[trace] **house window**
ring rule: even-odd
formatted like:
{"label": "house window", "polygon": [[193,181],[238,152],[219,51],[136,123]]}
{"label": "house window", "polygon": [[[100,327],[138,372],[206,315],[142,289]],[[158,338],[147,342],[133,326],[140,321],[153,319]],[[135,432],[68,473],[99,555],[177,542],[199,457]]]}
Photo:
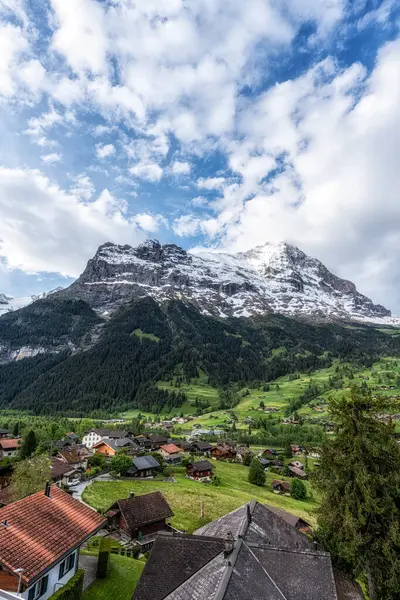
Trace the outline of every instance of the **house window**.
{"label": "house window", "polygon": [[60,579],[74,567],[75,561],[75,553],[73,553],[70,555],[65,559],[63,561],[60,565],[59,572],[59,579]]}
{"label": "house window", "polygon": [[47,575],[40,580],[29,590],[28,599],[29,600],[35,600],[39,598],[45,594],[47,590],[48,584],[48,577]]}

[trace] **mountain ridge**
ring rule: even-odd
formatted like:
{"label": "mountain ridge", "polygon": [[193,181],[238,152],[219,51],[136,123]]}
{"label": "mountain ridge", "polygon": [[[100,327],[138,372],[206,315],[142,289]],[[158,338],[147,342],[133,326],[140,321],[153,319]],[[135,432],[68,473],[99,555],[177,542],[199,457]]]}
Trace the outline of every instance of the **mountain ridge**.
{"label": "mountain ridge", "polygon": [[111,313],[134,298],[149,296],[160,302],[175,299],[191,303],[204,314],[219,317],[248,317],[256,315],[274,313],[295,317],[397,324],[397,319],[392,317],[390,311],[358,292],[354,284],[331,273],[319,260],[309,257],[297,247],[283,242],[277,244],[267,243],[245,252],[234,254],[223,252],[188,252],[174,244],[161,245],[157,240],[148,240],[136,247],[107,243],[100,246],[93,258],[89,260],[81,276],[67,288],[55,294],[60,297],[83,299],[102,314]]}

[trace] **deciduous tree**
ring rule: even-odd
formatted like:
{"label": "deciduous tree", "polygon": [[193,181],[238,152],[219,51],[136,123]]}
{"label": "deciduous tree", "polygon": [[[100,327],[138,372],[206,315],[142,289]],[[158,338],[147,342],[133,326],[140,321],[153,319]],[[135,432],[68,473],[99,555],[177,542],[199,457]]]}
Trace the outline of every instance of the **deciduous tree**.
{"label": "deciduous tree", "polygon": [[19,462],[15,466],[12,477],[11,486],[11,494],[13,499],[17,500],[44,489],[47,481],[51,481],[50,459],[46,456],[42,455],[38,455]]}

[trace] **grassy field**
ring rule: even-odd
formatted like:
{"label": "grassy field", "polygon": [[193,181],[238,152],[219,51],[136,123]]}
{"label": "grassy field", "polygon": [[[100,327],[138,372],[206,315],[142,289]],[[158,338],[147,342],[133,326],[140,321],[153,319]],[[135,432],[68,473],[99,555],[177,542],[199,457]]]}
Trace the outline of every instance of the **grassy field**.
{"label": "grassy field", "polygon": [[82,600],[108,600],[112,598],[114,600],[130,600],[137,583],[144,567],[144,562],[123,556],[111,554],[110,559],[109,573],[106,579],[97,579],[83,592]]}
{"label": "grassy field", "polygon": [[[172,525],[181,530],[191,533],[201,526],[239,507],[254,498],[263,503],[268,503],[294,513],[312,523],[315,523],[314,511],[317,506],[316,502],[311,500],[297,501],[289,497],[277,495],[272,491],[271,484],[272,480],[281,477],[268,472],[265,486],[261,487],[250,484],[247,479],[249,468],[241,465],[212,461],[215,468],[215,474],[221,479],[221,485],[217,486],[195,482],[184,477],[184,469],[178,467],[175,471],[176,483],[152,480],[147,481],[129,480],[110,482],[94,482],[86,488],[83,497],[84,501],[96,508],[104,511],[118,499],[127,497],[132,490],[139,495],[154,491],[161,491],[165,496],[174,512],[174,516],[171,520]],[[201,502],[204,502],[205,518],[200,516]]]}

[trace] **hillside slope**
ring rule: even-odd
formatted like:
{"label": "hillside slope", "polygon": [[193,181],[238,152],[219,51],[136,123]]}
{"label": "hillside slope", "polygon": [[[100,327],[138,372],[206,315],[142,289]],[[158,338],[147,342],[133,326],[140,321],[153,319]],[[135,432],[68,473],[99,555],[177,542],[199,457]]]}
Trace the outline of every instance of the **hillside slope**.
{"label": "hillside slope", "polygon": [[[46,304],[46,314],[35,315],[36,308],[29,321],[23,311],[13,312],[14,320],[2,329],[10,344],[43,340],[43,318],[48,323],[46,340],[53,343],[46,353],[0,366],[0,408],[32,409],[37,413],[63,412],[75,415],[134,408],[157,411],[164,406],[180,406],[185,400],[184,395],[172,390],[156,388],[159,380],[169,380],[178,367],[185,380],[196,377],[200,371],[208,376],[211,386],[225,388],[234,382],[241,386],[274,379],[284,374],[329,366],[333,358],[369,363],[381,355],[397,355],[400,349],[400,337],[388,335],[370,327],[345,327],[332,323],[313,325],[277,315],[220,319],[202,314],[192,306],[176,301],[159,304],[150,298],[144,298],[122,308],[106,321],[101,321],[86,303],[57,300]],[[63,337],[66,331],[74,331],[74,337]],[[52,323],[58,323],[59,329],[52,333]],[[284,351],[273,352],[277,347]]]}

